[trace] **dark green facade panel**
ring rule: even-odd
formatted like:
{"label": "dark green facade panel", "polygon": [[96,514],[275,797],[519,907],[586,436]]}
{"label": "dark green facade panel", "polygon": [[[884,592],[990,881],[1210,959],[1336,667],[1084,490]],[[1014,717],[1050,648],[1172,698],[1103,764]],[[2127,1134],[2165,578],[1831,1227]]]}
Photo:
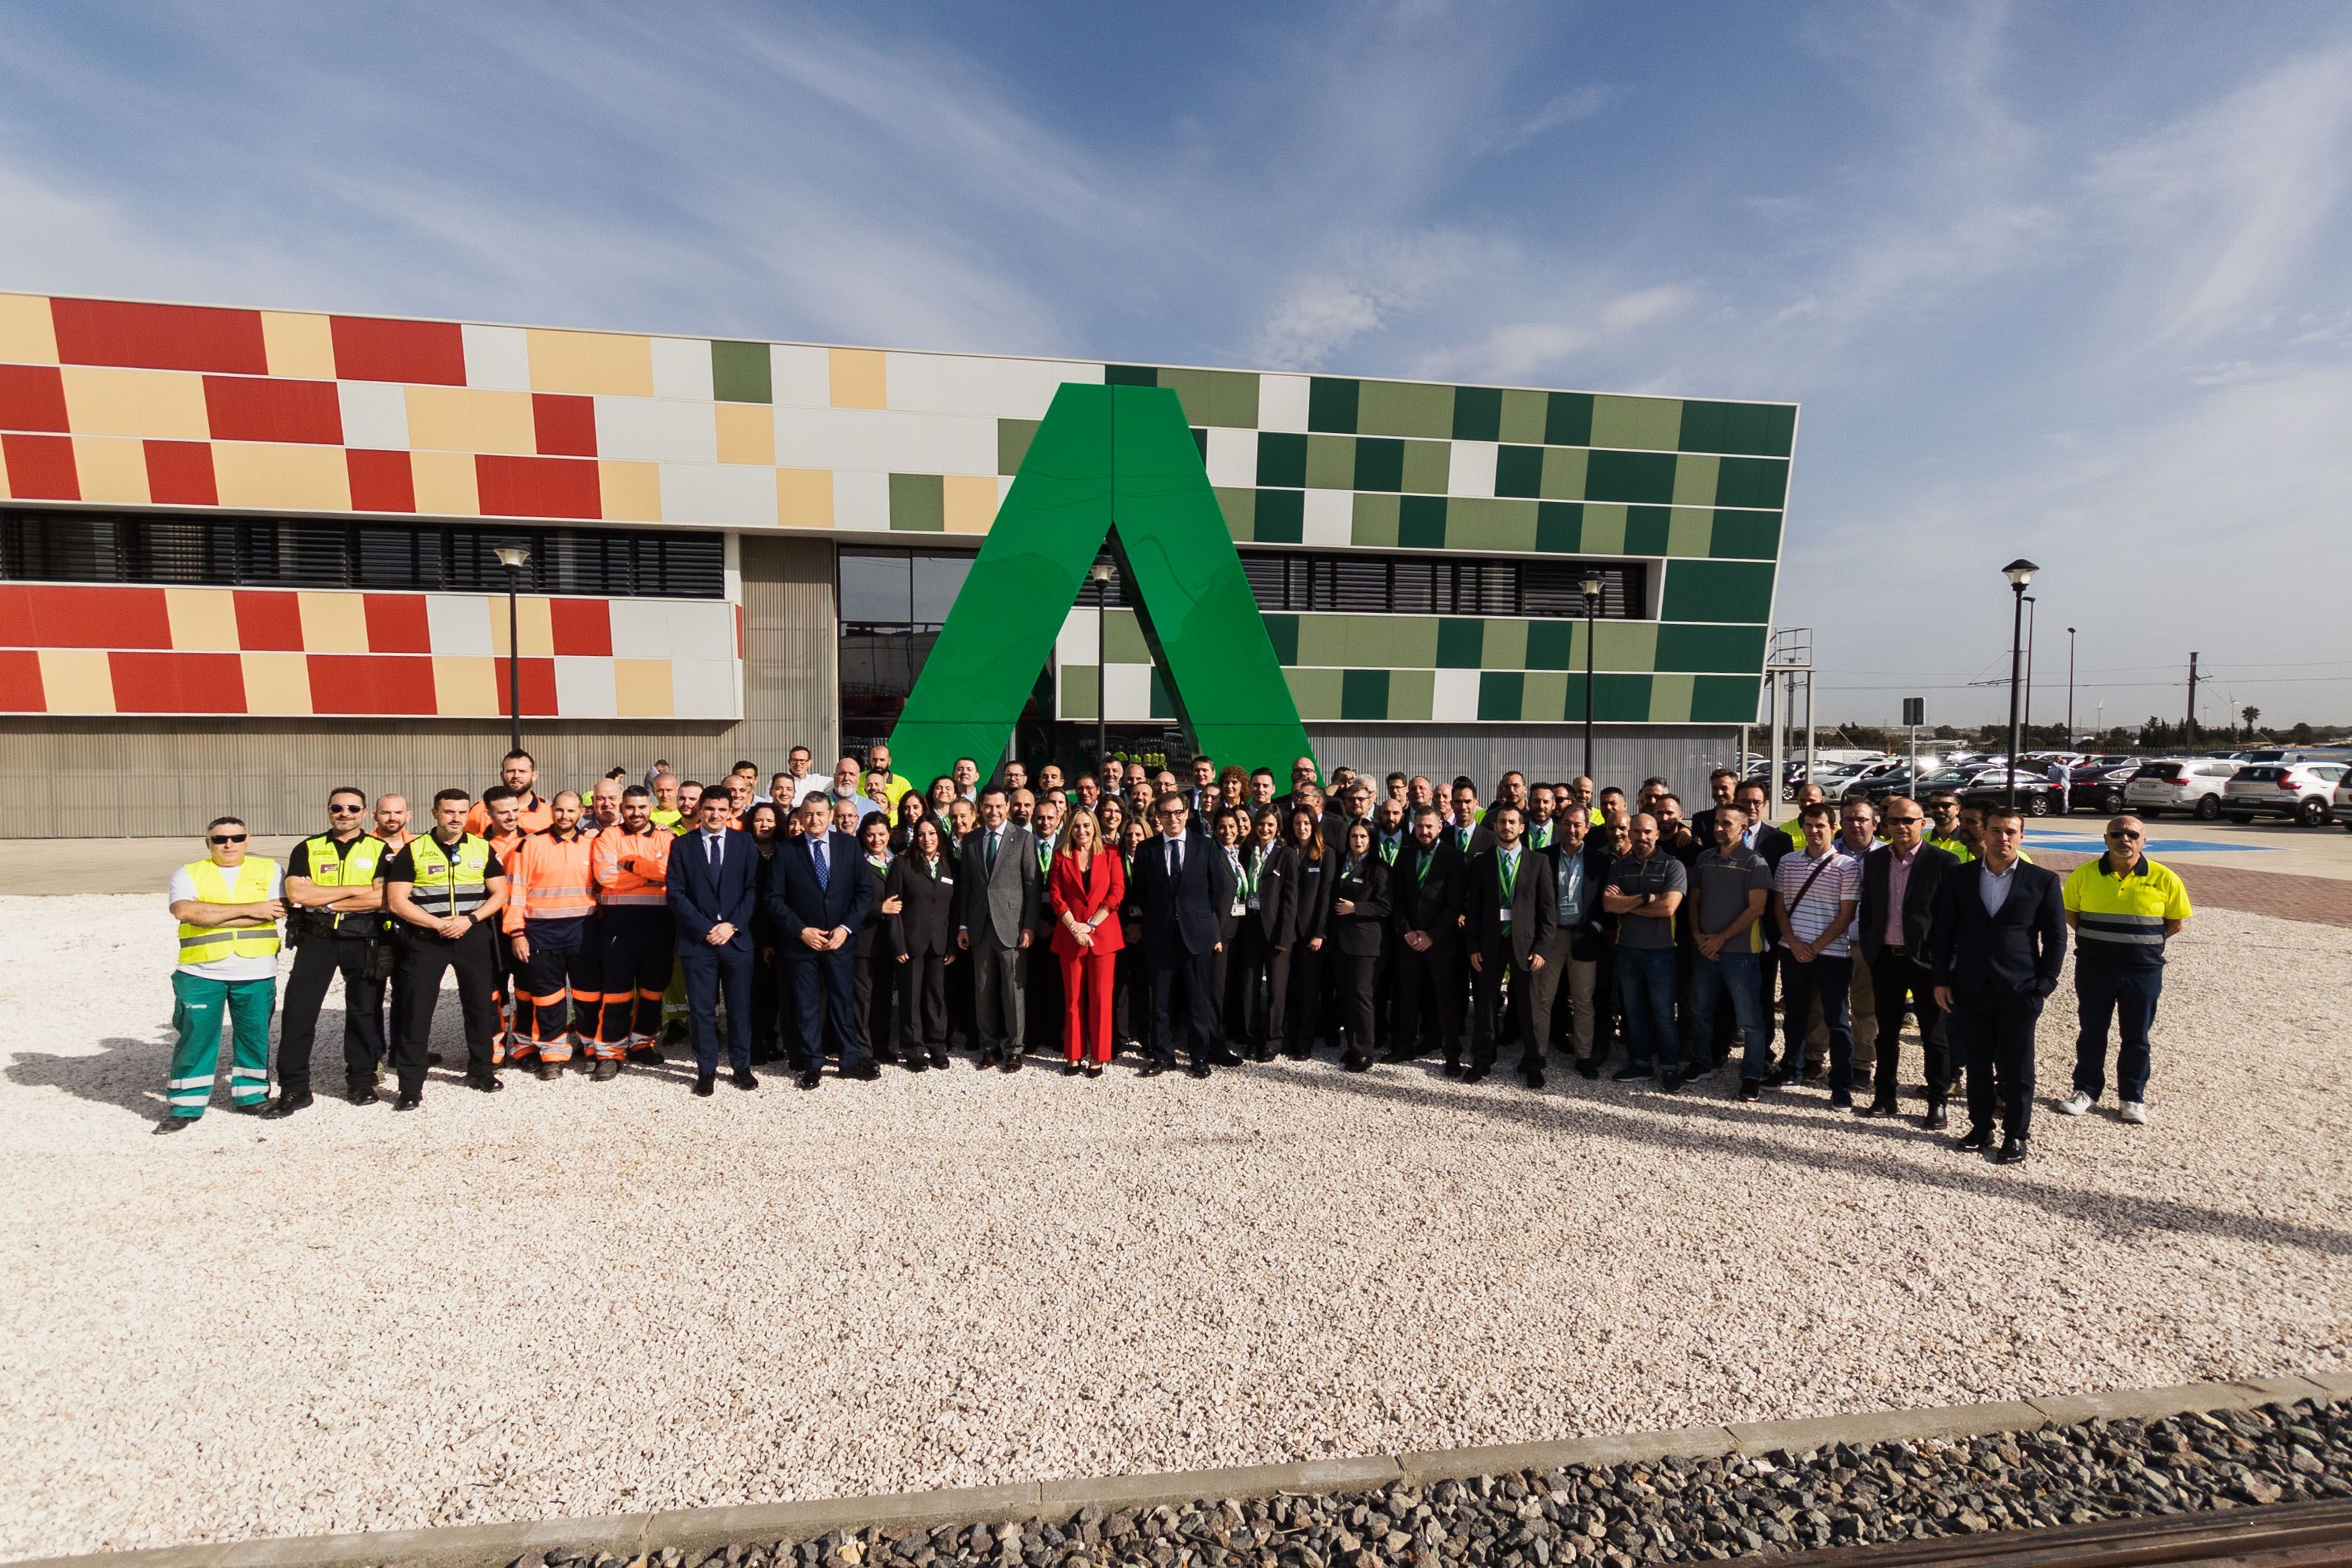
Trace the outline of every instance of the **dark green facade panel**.
{"label": "dark green facade panel", "polygon": [[1521,719],[1526,676],[1520,671],[1490,671],[1481,673],[1477,716],[1481,721],[1516,721]]}
{"label": "dark green facade panel", "polygon": [[1714,512],[1709,554],[1719,559],[1776,561],[1780,544],[1781,514],[1774,511],[1717,510]]}
{"label": "dark green facade panel", "polygon": [[1496,493],[1498,497],[1535,499],[1541,495],[1544,451],[1542,447],[1505,445],[1497,450]]}
{"label": "dark green facade panel", "polygon": [[1668,552],[1671,510],[1663,506],[1632,506],[1627,512],[1623,552],[1628,554],[1662,556]]}
{"label": "dark green facade panel", "polygon": [[1718,506],[1780,509],[1785,503],[1788,467],[1786,459],[1764,458],[1722,458],[1715,500]]}
{"label": "dark green facade panel", "polygon": [[1525,658],[1528,668],[1551,669],[1570,669],[1576,662],[1577,622],[1559,619],[1535,619],[1528,622]]}
{"label": "dark green facade panel", "polygon": [[1761,679],[1758,676],[1701,675],[1694,678],[1691,722],[1750,723],[1757,721]]}
{"label": "dark green facade panel", "polygon": [[1256,483],[1260,486],[1302,488],[1306,486],[1307,439],[1303,433],[1280,432],[1262,432],[1258,437]]}
{"label": "dark green facade panel", "polygon": [[1257,490],[1253,526],[1253,538],[1256,542],[1298,543],[1303,541],[1304,491],[1297,489],[1262,489]]}
{"label": "dark green facade panel", "polygon": [[1536,547],[1540,552],[1558,553],[1576,553],[1581,550],[1583,503],[1572,501],[1543,501],[1538,504]]}
{"label": "dark green facade panel", "polygon": [[1391,671],[1385,668],[1350,668],[1343,671],[1339,716],[1344,720],[1384,721],[1388,719]]}
{"label": "dark green facade panel", "polygon": [[1593,395],[1585,393],[1554,392],[1548,395],[1543,439],[1547,445],[1582,447],[1591,445],[1594,402]]}
{"label": "dark green facade panel", "polygon": [[1463,387],[1454,389],[1452,438],[1458,440],[1499,441],[1503,394],[1499,388]]}
{"label": "dark green facade panel", "polygon": [[1299,616],[1295,614],[1266,614],[1264,617],[1270,642],[1276,650],[1276,663],[1286,668],[1298,664]]}
{"label": "dark green facade panel", "polygon": [[1446,617],[1439,621],[1436,663],[1439,668],[1479,668],[1484,665],[1485,623],[1482,619]]}
{"label": "dark green facade panel", "polygon": [[1357,433],[1360,384],[1355,379],[1316,377],[1311,379],[1309,388],[1308,426],[1310,431],[1351,435]]}
{"label": "dark green facade panel", "polygon": [[1583,500],[1665,505],[1673,502],[1675,460],[1673,454],[1640,451],[1595,450],[1591,453]]}
{"label": "dark green facade panel", "polygon": [[1404,441],[1391,437],[1360,437],[1355,441],[1353,489],[1394,492],[1402,489]]}
{"label": "dark green facade panel", "polygon": [[1762,668],[1767,629],[1761,625],[1705,625],[1665,623],[1659,627],[1654,668],[1663,671],[1732,671]]}
{"label": "dark green facade panel", "polygon": [[1446,548],[1448,504],[1446,497],[1414,494],[1400,498],[1397,543],[1402,548],[1435,550]]}
{"label": "dark green facade panel", "polygon": [[1775,567],[1770,562],[1674,560],[1667,563],[1660,615],[1662,621],[1767,624],[1769,618]]}
{"label": "dark green facade panel", "polygon": [[1687,401],[1683,405],[1679,447],[1682,451],[1785,458],[1791,452],[1796,410],[1792,405]]}
{"label": "dark green facade panel", "polygon": [[[1596,721],[1637,723],[1649,721],[1653,677],[1649,674],[1601,672],[1593,677],[1593,701]],[[1574,694],[1576,703],[1575,717],[1581,719],[1581,692]]]}

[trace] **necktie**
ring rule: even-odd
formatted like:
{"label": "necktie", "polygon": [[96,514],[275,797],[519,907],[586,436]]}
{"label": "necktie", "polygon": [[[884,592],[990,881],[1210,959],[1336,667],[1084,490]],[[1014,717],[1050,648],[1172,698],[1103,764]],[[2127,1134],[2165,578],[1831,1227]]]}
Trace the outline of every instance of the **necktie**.
{"label": "necktie", "polygon": [[999,845],[997,830],[991,830],[985,847],[985,862],[987,870],[992,873],[996,861]]}
{"label": "necktie", "polygon": [[828,871],[825,837],[820,836],[812,840],[812,849],[816,878],[823,891],[828,885]]}
{"label": "necktie", "polygon": [[1181,876],[1181,847],[1179,840],[1169,839],[1168,868],[1171,879]]}
{"label": "necktie", "polygon": [[706,834],[707,860],[713,869],[720,868],[723,861],[723,841],[719,836]]}

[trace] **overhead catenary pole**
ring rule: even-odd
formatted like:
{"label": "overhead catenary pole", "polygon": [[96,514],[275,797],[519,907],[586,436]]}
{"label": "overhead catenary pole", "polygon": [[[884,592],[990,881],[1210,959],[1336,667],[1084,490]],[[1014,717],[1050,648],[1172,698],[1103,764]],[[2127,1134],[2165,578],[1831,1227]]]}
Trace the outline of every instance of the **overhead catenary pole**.
{"label": "overhead catenary pole", "polygon": [[2069,639],[2067,721],[2066,749],[2071,750],[2076,745],[2074,721],[2076,628],[2071,626],[2066,628]]}
{"label": "overhead catenary pole", "polygon": [[2200,654],[2193,650],[2189,656],[2187,710],[2185,728],[2184,751],[2193,751],[2196,743],[2196,706]]}

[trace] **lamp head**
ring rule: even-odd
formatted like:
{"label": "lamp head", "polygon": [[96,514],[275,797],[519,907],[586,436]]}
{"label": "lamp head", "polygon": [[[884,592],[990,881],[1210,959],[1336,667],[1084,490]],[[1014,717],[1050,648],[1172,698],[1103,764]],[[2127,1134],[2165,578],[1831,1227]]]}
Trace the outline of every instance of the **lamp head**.
{"label": "lamp head", "polygon": [[2039,570],[2037,564],[2021,557],[2001,569],[2014,589],[2021,591],[2029,584]]}
{"label": "lamp head", "polygon": [[1580,579],[1580,587],[1583,596],[1589,599],[1597,599],[1602,592],[1603,581],[1597,573],[1589,573]]}
{"label": "lamp head", "polygon": [[1098,584],[1109,583],[1114,573],[1109,563],[1097,561],[1089,567],[1087,574],[1088,580]]}
{"label": "lamp head", "polygon": [[496,547],[494,552],[500,563],[509,570],[518,572],[529,564],[531,554],[528,547],[511,545]]}

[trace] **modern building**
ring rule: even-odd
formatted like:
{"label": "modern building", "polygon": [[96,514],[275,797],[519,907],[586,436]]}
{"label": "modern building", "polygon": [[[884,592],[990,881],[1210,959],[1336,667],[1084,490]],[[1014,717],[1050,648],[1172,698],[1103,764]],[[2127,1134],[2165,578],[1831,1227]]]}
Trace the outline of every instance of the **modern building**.
{"label": "modern building", "polygon": [[[311,827],[332,784],[409,793],[490,781],[508,733],[509,578],[494,550],[528,547],[514,609],[524,731],[548,777],[574,782],[666,757],[690,776],[749,758],[770,771],[799,742],[818,759],[887,735],[1055,389],[1066,382],[1160,384],[1180,397],[1302,718],[1326,766],[1568,775],[1582,763],[1586,576],[1600,577],[1591,699],[1604,776],[1696,778],[1756,716],[1797,416],[1794,405],[751,342],[0,294],[0,789],[8,836],[183,834],[231,809],[266,833]],[[1019,729],[1024,755],[1091,756],[1099,700],[1113,750],[1188,754],[1136,616],[1115,577],[1073,608]]]}

